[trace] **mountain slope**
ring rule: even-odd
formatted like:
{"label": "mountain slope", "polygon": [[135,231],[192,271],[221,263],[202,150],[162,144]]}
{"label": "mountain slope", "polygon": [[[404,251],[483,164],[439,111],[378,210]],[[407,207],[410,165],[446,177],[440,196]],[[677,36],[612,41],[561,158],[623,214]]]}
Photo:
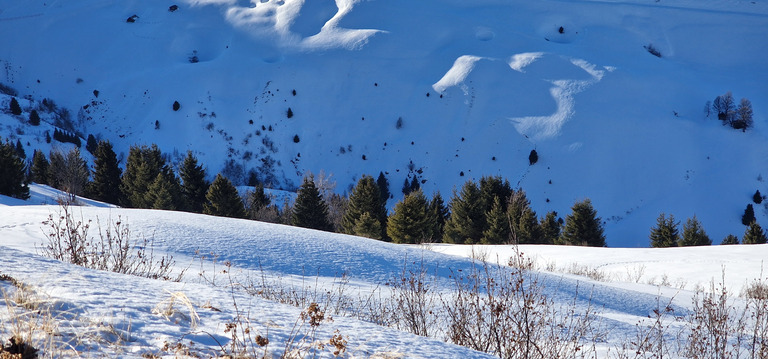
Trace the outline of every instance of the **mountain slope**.
{"label": "mountain slope", "polygon": [[[540,216],[552,209],[564,217],[574,201],[589,197],[605,220],[609,246],[647,246],[647,232],[661,211],[683,218],[696,214],[716,243],[728,233],[741,234],[740,214],[757,188],[768,194],[761,172],[767,167],[765,150],[768,65],[763,60],[768,53],[764,33],[768,25],[768,5],[761,2],[726,0],[703,3],[692,1],[475,1],[470,3],[444,0],[406,1],[195,0],[149,2],[84,0],[64,2],[1,0],[0,30],[9,35],[0,55],[4,68],[0,81],[38,100],[48,97],[73,111],[74,128],[114,141],[117,151],[126,155],[129,145],[155,143],[176,158],[191,148],[213,172],[222,171],[226,160],[233,160],[228,173],[236,179],[252,169],[274,187],[294,188],[306,171],[333,173],[342,193],[362,174],[386,173],[395,194],[408,176],[419,176],[427,193],[439,189],[446,198],[454,187],[483,175],[502,175],[526,190]],[[702,111],[706,102],[728,91],[753,101],[756,127],[745,133],[725,128]],[[536,148],[540,161],[529,167],[528,154]],[[657,58],[643,48],[650,45],[662,54]],[[5,137],[16,137],[11,124]],[[758,220],[766,220],[765,211],[759,210]]]}

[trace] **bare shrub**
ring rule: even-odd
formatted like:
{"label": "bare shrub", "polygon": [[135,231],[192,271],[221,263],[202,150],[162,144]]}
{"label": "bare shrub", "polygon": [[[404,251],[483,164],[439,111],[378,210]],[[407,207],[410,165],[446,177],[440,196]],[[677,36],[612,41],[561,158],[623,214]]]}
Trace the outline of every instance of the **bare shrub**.
{"label": "bare shrub", "polygon": [[393,313],[395,317],[395,322],[398,329],[404,329],[414,334],[422,336],[430,336],[430,332],[437,320],[437,316],[433,311],[437,302],[436,298],[432,293],[431,284],[427,276],[426,270],[422,261],[421,267],[414,269],[409,269],[406,263],[399,278],[395,278],[389,283],[393,289]]}
{"label": "bare shrub", "polygon": [[103,230],[97,217],[98,239],[89,234],[92,220],[86,220],[81,216],[80,220],[76,220],[68,204],[62,203],[56,215],[50,213],[47,220],[43,221],[44,229],[47,241],[43,243],[42,250],[43,255],[62,261],[93,269],[103,270],[155,279],[180,281],[184,274],[185,270],[173,276],[175,262],[170,255],[155,258],[153,241],[146,238],[134,240],[127,224],[123,223],[120,217],[114,222],[109,221]]}
{"label": "bare shrub", "polygon": [[673,298],[670,298],[668,302],[662,303],[660,297],[657,297],[657,305],[646,318],[637,322],[635,326],[635,337],[627,338],[617,347],[617,358],[621,359],[630,358],[639,358],[658,359],[669,357],[676,347],[674,338],[677,338],[670,329],[672,323],[682,321],[681,317],[675,316],[675,311],[672,305]]}
{"label": "bare shrub", "polygon": [[584,339],[595,335],[593,325],[595,318],[591,305],[578,315],[575,309],[575,303],[565,308],[557,308],[552,300],[547,298],[543,292],[544,287],[535,274],[526,270],[517,268],[511,270],[500,266],[491,266],[485,263],[480,267],[476,267],[468,273],[458,273],[455,277],[454,293],[446,298],[441,298],[447,318],[446,339],[453,343],[495,355],[504,358],[554,358],[571,357],[578,352],[585,353],[588,349]]}

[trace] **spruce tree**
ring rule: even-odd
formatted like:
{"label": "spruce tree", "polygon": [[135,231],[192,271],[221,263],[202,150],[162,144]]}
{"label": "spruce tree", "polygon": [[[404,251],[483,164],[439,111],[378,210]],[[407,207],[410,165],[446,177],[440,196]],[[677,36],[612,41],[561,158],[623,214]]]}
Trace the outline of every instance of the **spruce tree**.
{"label": "spruce tree", "polygon": [[60,151],[56,151],[52,150],[49,154],[49,161],[47,177],[48,179],[48,185],[54,188],[59,189],[61,188],[59,181],[60,174],[59,173],[63,171],[65,161],[64,156]]}
{"label": "spruce tree", "polygon": [[756,220],[754,212],[753,205],[752,204],[748,204],[742,216],[742,220],[741,220],[743,225],[748,226],[753,222]]}
{"label": "spruce tree", "polygon": [[15,150],[17,154],[20,158],[25,159],[26,157],[26,153],[22,144],[21,143],[20,139],[17,139],[16,145],[15,146]]}
{"label": "spruce tree", "polygon": [[40,184],[48,184],[48,178],[49,164],[45,154],[40,151],[35,150],[33,154],[32,165],[30,172],[30,181]]}
{"label": "spruce tree", "polygon": [[761,204],[763,200],[762,194],[761,194],[759,190],[756,190],[756,191],[753,196],[753,202],[756,204]]}
{"label": "spruce tree", "polygon": [[316,186],[312,177],[309,176],[304,178],[303,182],[297,193],[297,198],[291,214],[291,224],[295,226],[320,230],[327,231],[332,231],[332,225],[328,218],[328,208],[326,204],[323,200]]}
{"label": "spruce tree", "polygon": [[355,231],[358,221],[364,213],[369,213],[371,217],[379,220],[379,228],[381,231],[378,235],[373,237],[368,236],[366,237],[379,239],[386,238],[386,209],[380,195],[378,186],[371,176],[363,175],[360,179],[350,195],[348,207],[343,217],[341,223],[343,232],[348,234],[362,236],[364,235]]}
{"label": "spruce tree", "polygon": [[563,242],[572,245],[576,245],[602,247],[606,246],[603,226],[599,217],[597,217],[597,212],[593,207],[590,200],[588,199],[575,203],[572,208],[572,213],[566,217],[565,227],[561,236]]}
{"label": "spruce tree", "polygon": [[[507,201],[507,214],[512,227],[512,231],[516,237],[521,230],[520,226],[521,220],[526,211],[530,208],[530,202],[527,198],[525,191],[522,189],[518,189],[517,191],[511,190],[510,194]],[[520,238],[517,239],[519,242]]]}
{"label": "spruce tree", "polygon": [[247,199],[247,211],[250,219],[255,219],[257,213],[267,207],[271,204],[271,200],[269,196],[267,196],[264,190],[263,184],[257,183],[253,192],[250,192]]}
{"label": "spruce tree", "polygon": [[203,205],[206,201],[206,195],[210,185],[206,179],[206,172],[202,165],[198,165],[197,159],[190,150],[188,151],[180,169],[180,175],[182,183],[181,188],[181,192],[185,202],[186,202],[185,209],[195,213],[201,213],[203,209]]}
{"label": "spruce tree", "polygon": [[547,213],[545,217],[541,220],[540,224],[542,240],[542,244],[555,244],[559,240],[561,229],[561,225],[557,218],[557,212],[552,211]]}
{"label": "spruce tree", "polygon": [[686,222],[683,227],[683,235],[681,240],[679,243],[680,246],[698,246],[711,245],[712,241],[706,233],[701,224],[694,214],[693,218],[689,218]]}
{"label": "spruce tree", "polygon": [[382,231],[381,223],[376,217],[372,216],[370,212],[365,212],[356,220],[354,228],[355,235],[368,238],[377,239],[381,239],[381,235]]}
{"label": "spruce tree", "polygon": [[18,102],[15,97],[12,97],[11,100],[9,107],[11,114],[18,116],[22,114],[22,110]]}
{"label": "spruce tree", "polygon": [[121,197],[120,185],[121,183],[121,170],[118,165],[117,157],[112,145],[109,141],[100,141],[97,145],[94,154],[94,165],[93,180],[90,184],[87,192],[91,198],[101,201],[113,204],[119,204]]}
{"label": "spruce tree", "polygon": [[166,164],[158,147],[154,143],[151,147],[143,146],[139,147],[135,146],[130,147],[129,155],[127,159],[125,171],[122,176],[120,189],[123,195],[123,206],[137,208],[150,208],[151,204],[147,203],[145,194],[149,186],[157,177],[160,172],[170,170]]}
{"label": "spruce tree", "polygon": [[34,110],[31,110],[29,117],[29,121],[30,125],[35,126],[39,126],[40,124],[40,119],[41,121],[38,111],[33,109]]}
{"label": "spruce tree", "polygon": [[435,242],[442,240],[444,233],[444,227],[450,216],[449,211],[439,191],[435,193],[430,201],[428,210],[429,210],[430,219],[429,224],[433,226],[431,231],[432,235],[431,240]]}
{"label": "spruce tree", "polygon": [[483,231],[483,235],[481,239],[481,243],[486,244],[504,244],[509,243],[511,234],[510,225],[506,211],[503,208],[502,202],[497,195],[494,199],[493,205],[490,211],[486,213],[487,228]]}
{"label": "spruce tree", "polygon": [[721,245],[738,245],[739,243],[739,238],[732,234],[729,234],[722,240]]}
{"label": "spruce tree", "polygon": [[377,187],[378,185],[381,201],[385,206],[388,200],[391,195],[389,188],[389,182],[383,172],[380,173],[376,181]]}
{"label": "spruce tree", "polygon": [[432,232],[434,227],[430,223],[430,215],[427,200],[422,191],[420,189],[412,192],[395,205],[394,210],[387,222],[387,233],[394,243],[406,243],[415,244],[430,241],[433,236]]}
{"label": "spruce tree", "polygon": [[479,184],[480,195],[483,208],[486,213],[491,211],[496,197],[498,197],[501,202],[502,210],[506,212],[508,207],[508,201],[514,192],[508,180],[504,179],[499,176],[485,176],[480,179]]}
{"label": "spruce tree", "polygon": [[464,244],[471,244],[478,243],[481,239],[486,226],[485,211],[482,204],[480,191],[478,187],[472,180],[465,182],[460,192],[454,191],[450,205],[451,213],[450,219],[446,223],[444,229],[443,241],[447,243]]}
{"label": "spruce tree", "polygon": [[753,221],[746,230],[744,235],[742,239],[742,244],[765,244],[768,239],[765,232],[759,224],[755,221]]}
{"label": "spruce tree", "polygon": [[657,219],[657,223],[655,227],[652,228],[649,238],[651,243],[651,247],[657,248],[670,247],[677,247],[680,240],[679,231],[678,232],[679,221],[676,222],[673,215],[671,215],[667,218],[665,214],[661,213]]}
{"label": "spruce tree", "polygon": [[6,141],[4,144],[0,142],[0,194],[21,199],[29,199],[29,186],[25,183],[26,171],[26,164],[17,154],[15,148],[11,143]]}
{"label": "spruce tree", "polygon": [[543,242],[542,233],[536,213],[530,208],[526,208],[519,220],[517,227],[518,231],[516,235],[519,244],[539,244]]}
{"label": "spruce tree", "polygon": [[216,216],[239,218],[245,218],[245,209],[237,190],[231,182],[225,177],[218,173],[215,179],[209,188],[206,197],[206,202],[203,207],[203,213]]}
{"label": "spruce tree", "polygon": [[170,169],[167,171],[161,171],[148,189],[146,201],[150,204],[150,208],[156,209],[173,210],[179,210],[186,207],[186,202],[183,197],[181,191],[181,184],[179,178],[175,175],[174,170]]}

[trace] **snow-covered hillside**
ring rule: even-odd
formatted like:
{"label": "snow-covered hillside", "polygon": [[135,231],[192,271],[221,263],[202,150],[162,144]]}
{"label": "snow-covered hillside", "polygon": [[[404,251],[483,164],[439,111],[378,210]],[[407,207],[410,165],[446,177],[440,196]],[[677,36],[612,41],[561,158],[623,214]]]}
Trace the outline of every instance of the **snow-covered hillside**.
{"label": "snow-covered hillside", "polygon": [[[172,254],[177,270],[187,269],[181,282],[162,281],[87,269],[41,256],[49,226],[42,223],[50,215],[59,216],[61,207],[48,205],[19,205],[5,197],[0,197],[0,286],[14,302],[52,314],[38,321],[40,327],[56,334],[51,347],[38,340],[35,344],[46,349],[59,348],[55,355],[135,358],[149,356],[173,358],[185,352],[193,356],[227,352],[232,344],[232,332],[227,330],[229,324],[245,325],[254,333],[269,338],[268,352],[277,356],[285,350],[304,350],[313,340],[298,339],[309,333],[308,327],[298,327],[301,309],[262,298],[268,290],[287,290],[276,297],[286,301],[329,298],[321,303],[326,314],[379,301],[385,301],[405,274],[423,273],[431,299],[426,310],[438,312],[454,293],[456,281],[477,269],[478,261],[464,257],[475,256],[504,262],[516,253],[508,246],[459,246],[443,245],[432,248],[394,244],[363,238],[250,221],[176,212],[96,207],[69,207],[76,220],[93,220],[90,234],[96,236],[115,220],[130,226],[132,239],[152,238],[156,257]],[[726,284],[736,293],[743,284],[764,276],[758,258],[765,257],[768,245],[718,247],[720,248],[629,249],[522,246],[518,249],[541,263],[579,263],[620,273],[608,284],[561,273],[531,272],[557,310],[576,321],[591,310],[593,331],[581,340],[595,341],[595,349],[589,345],[583,349],[602,358],[617,357],[623,343],[629,343],[640,328],[653,324],[654,311],[667,306],[675,311],[662,317],[670,348],[686,339],[675,334],[686,326],[684,317],[691,309],[694,286],[709,289],[713,273],[722,270],[721,263],[743,263],[725,266]],[[333,321],[322,321],[313,337],[328,346],[328,339],[340,333],[346,341],[346,358],[484,358],[490,356],[438,340],[414,335],[349,316],[333,313]],[[648,265],[648,277],[662,273],[669,274],[672,285],[647,284],[646,279],[631,279],[636,263],[626,258],[642,257]],[[10,302],[0,310],[0,338],[7,341],[19,323],[6,314],[17,305]],[[686,278],[688,289],[679,288],[676,278]],[[744,304],[743,299],[732,299],[733,310]],[[332,349],[320,350],[320,357],[332,357]],[[6,275],[24,284],[17,290]],[[35,193],[44,192],[37,186],[32,186]]]}
{"label": "snow-covered hillside", "polygon": [[[76,129],[112,141],[125,157],[129,145],[157,143],[168,154],[183,154],[191,148],[212,172],[219,172],[228,159],[244,172],[254,169],[274,187],[293,188],[306,171],[333,173],[342,193],[363,174],[386,173],[395,194],[408,176],[419,176],[427,194],[439,189],[446,198],[454,187],[483,175],[502,175],[526,190],[540,216],[553,209],[565,217],[574,201],[590,197],[606,223],[608,246],[648,246],[647,233],[661,211],[683,218],[697,215],[716,244],[727,234],[743,234],[740,216],[756,189],[768,194],[765,182],[768,99],[768,40],[768,4],[762,1],[722,0],[704,2],[691,0],[561,1],[486,0],[476,1],[324,0],[32,1],[0,0],[0,32],[6,35],[0,53],[0,81],[37,101],[49,97],[70,110]],[[753,102],[756,127],[744,133],[721,126],[714,116],[706,117],[704,104],[727,91]],[[28,151],[44,145],[32,129],[18,133],[19,122],[2,114],[3,137],[21,138]],[[536,148],[540,161],[529,167],[528,154]],[[661,58],[647,52],[648,45],[660,51]],[[758,220],[765,221],[767,212],[759,209]]]}

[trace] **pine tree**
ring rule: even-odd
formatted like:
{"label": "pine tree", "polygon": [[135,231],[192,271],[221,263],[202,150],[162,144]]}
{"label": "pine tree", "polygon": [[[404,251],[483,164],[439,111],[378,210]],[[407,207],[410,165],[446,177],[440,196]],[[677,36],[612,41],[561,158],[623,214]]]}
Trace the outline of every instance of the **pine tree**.
{"label": "pine tree", "polygon": [[11,100],[9,107],[11,114],[18,116],[22,114],[22,110],[18,102],[15,97],[12,97]]}
{"label": "pine tree", "polygon": [[16,153],[15,147],[11,143],[6,141],[4,144],[0,142],[0,172],[0,194],[21,199],[29,199],[29,186],[25,183],[26,171],[26,164]]}
{"label": "pine tree", "polygon": [[547,244],[555,244],[558,240],[560,236],[561,229],[561,225],[558,221],[557,216],[557,212],[552,211],[547,213],[545,217],[541,221],[540,225],[542,237],[542,243]]}
{"label": "pine tree", "polygon": [[180,170],[180,175],[182,183],[181,190],[182,195],[186,204],[186,209],[195,213],[202,213],[203,209],[203,205],[206,201],[206,195],[210,185],[206,179],[206,172],[204,168],[198,164],[197,158],[193,155],[191,151],[188,151]]}
{"label": "pine tree", "polygon": [[508,207],[508,201],[514,192],[511,187],[509,181],[499,176],[485,176],[480,179],[479,184],[480,195],[484,212],[491,212],[496,197],[498,197],[501,202],[502,210],[506,212]]}
{"label": "pine tree", "polygon": [[121,178],[121,170],[118,165],[117,157],[113,149],[112,144],[108,141],[100,141],[97,145],[94,154],[94,167],[93,180],[90,184],[87,191],[91,198],[101,201],[113,204],[119,204],[122,195],[120,190]]}
{"label": "pine tree", "polygon": [[753,196],[753,202],[756,204],[761,204],[763,200],[762,194],[761,194],[759,190],[756,190],[756,191]]}
{"label": "pine tree", "polygon": [[48,184],[48,170],[49,164],[47,159],[45,155],[41,151],[35,150],[33,154],[32,165],[30,172],[30,181],[40,184]]}
{"label": "pine tree", "polygon": [[464,244],[471,244],[478,243],[482,237],[486,226],[485,211],[480,197],[481,195],[478,186],[470,180],[465,183],[460,192],[454,191],[450,205],[451,211],[450,219],[446,223],[444,229],[443,241],[447,243]]}
{"label": "pine tree", "polygon": [[381,223],[376,217],[372,216],[370,212],[365,212],[356,220],[355,225],[353,229],[357,236],[365,237],[375,239],[381,239],[381,235],[382,231]]}
{"label": "pine tree", "polygon": [[378,185],[381,201],[386,207],[386,204],[391,195],[389,188],[389,182],[383,172],[380,173],[376,181],[377,187]]}
{"label": "pine tree", "polygon": [[759,224],[755,221],[753,221],[746,230],[742,240],[742,244],[765,244],[768,239],[765,232]]}
{"label": "pine tree", "polygon": [[689,218],[686,222],[683,227],[683,235],[681,240],[679,243],[680,246],[698,246],[711,245],[712,241],[706,233],[701,224],[694,214],[693,218]]}
{"label": "pine tree", "polygon": [[677,247],[680,240],[679,231],[678,232],[679,221],[676,222],[673,215],[671,215],[667,218],[665,214],[661,213],[657,219],[657,223],[655,227],[652,228],[649,238],[651,243],[651,247],[657,248],[670,247]]}
{"label": "pine tree", "polygon": [[572,213],[566,217],[566,222],[565,227],[561,236],[563,242],[572,245],[576,245],[602,247],[606,246],[603,226],[599,217],[597,217],[597,213],[593,207],[590,200],[587,199],[583,201],[575,203],[572,209]]}
{"label": "pine tree", "polygon": [[422,243],[430,240],[433,236],[432,232],[434,225],[430,224],[430,215],[427,200],[420,188],[406,196],[399,202],[395,205],[394,210],[387,222],[387,233],[394,243],[408,243],[413,244]]}
{"label": "pine tree", "polygon": [[40,119],[41,121],[38,111],[33,109],[34,110],[31,110],[29,117],[29,121],[30,125],[35,126],[39,126],[40,124]]}
{"label": "pine tree", "polygon": [[254,191],[249,193],[247,201],[247,211],[250,219],[255,219],[257,213],[267,207],[271,204],[271,200],[269,196],[267,196],[264,190],[263,184],[259,183],[255,187]]}
{"label": "pine tree", "polygon": [[742,224],[746,226],[749,226],[752,222],[756,221],[753,206],[752,204],[748,204],[746,208],[742,217]]}
{"label": "pine tree", "polygon": [[203,207],[203,213],[216,216],[239,218],[245,218],[245,209],[237,190],[231,182],[225,177],[218,173],[215,179],[209,188],[206,197],[206,202]]}
{"label": "pine tree", "polygon": [[25,159],[26,157],[26,153],[22,144],[21,143],[20,139],[17,139],[16,145],[15,146],[15,150],[17,154],[20,158]]}
{"label": "pine tree", "polygon": [[149,186],[157,177],[160,172],[169,170],[157,145],[153,144],[151,147],[143,146],[139,147],[135,146],[130,147],[129,155],[127,159],[125,171],[122,176],[120,189],[123,195],[123,205],[126,207],[141,208],[148,208],[152,205],[147,203],[145,194]]}
{"label": "pine tree", "polygon": [[735,245],[739,244],[739,238],[732,234],[729,234],[722,240],[721,245]]}
{"label": "pine tree", "polygon": [[486,213],[487,228],[483,231],[483,235],[480,242],[484,244],[505,244],[510,242],[511,230],[507,214],[503,207],[501,199],[498,196],[494,197],[493,205],[490,211]]}
{"label": "pine tree", "polygon": [[358,182],[349,197],[349,202],[347,210],[342,219],[341,223],[343,232],[348,234],[362,236],[362,234],[355,232],[356,223],[364,213],[369,213],[371,217],[376,218],[379,222],[379,228],[383,231],[374,237],[381,238],[386,238],[386,222],[387,218],[386,211],[379,192],[378,186],[371,176],[363,175]]}
{"label": "pine tree", "polygon": [[151,209],[172,210],[177,210],[181,194],[177,180],[171,178],[166,174],[160,172],[148,188],[146,201]]}
{"label": "pine tree", "polygon": [[433,226],[431,231],[432,235],[431,241],[438,242],[442,240],[444,233],[444,226],[450,217],[448,209],[445,204],[440,192],[436,192],[430,201],[428,210],[429,210],[430,219],[429,223]]}
{"label": "pine tree", "polygon": [[539,221],[535,212],[530,208],[526,208],[521,216],[517,227],[518,229],[516,236],[519,244],[539,244],[543,242],[541,229],[539,226]]}
{"label": "pine tree", "polygon": [[309,176],[304,178],[303,182],[297,193],[297,198],[291,214],[291,223],[295,226],[320,230],[327,231],[332,231],[332,225],[328,218],[328,208],[326,204],[323,200],[316,186],[312,177]]}

